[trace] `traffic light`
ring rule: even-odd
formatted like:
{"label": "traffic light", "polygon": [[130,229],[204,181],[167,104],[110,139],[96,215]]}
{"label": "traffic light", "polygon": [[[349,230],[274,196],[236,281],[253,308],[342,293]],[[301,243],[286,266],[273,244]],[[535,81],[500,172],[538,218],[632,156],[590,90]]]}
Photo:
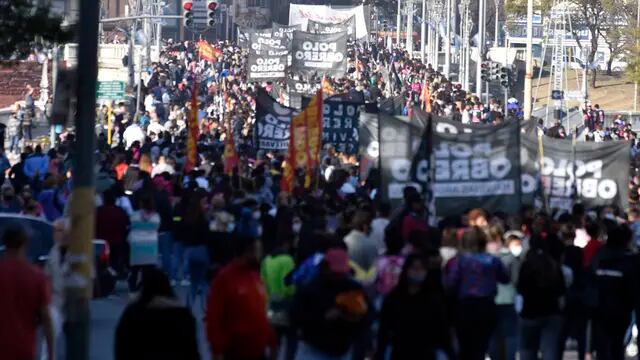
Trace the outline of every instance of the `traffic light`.
{"label": "traffic light", "polygon": [[507,67],[501,67],[500,70],[500,83],[502,87],[509,88],[510,86],[510,74],[511,70]]}
{"label": "traffic light", "polygon": [[213,27],[216,25],[216,21],[218,2],[217,0],[208,0],[207,3],[207,26],[209,27]]}
{"label": "traffic light", "polygon": [[482,81],[489,81],[490,79],[490,62],[488,61],[483,61],[481,65],[481,77]]}
{"label": "traffic light", "polygon": [[501,67],[499,63],[495,62],[491,62],[490,67],[490,81],[495,81],[500,79],[500,71]]}
{"label": "traffic light", "polygon": [[191,0],[184,0],[182,1],[183,9],[183,23],[185,27],[191,27],[193,24],[193,1]]}

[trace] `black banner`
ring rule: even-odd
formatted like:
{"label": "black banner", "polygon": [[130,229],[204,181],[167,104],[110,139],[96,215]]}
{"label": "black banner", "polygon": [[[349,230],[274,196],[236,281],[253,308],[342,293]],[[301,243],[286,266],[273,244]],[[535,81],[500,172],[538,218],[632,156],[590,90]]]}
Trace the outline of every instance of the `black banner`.
{"label": "black banner", "polygon": [[339,98],[333,97],[324,101],[323,108],[323,144],[329,143],[333,145],[336,151],[349,154],[356,154],[358,151],[359,140],[358,125],[360,109],[361,104],[357,103],[343,101]]}
{"label": "black banner", "polygon": [[323,75],[341,76],[345,73],[347,64],[347,36],[346,32],[341,33],[321,35],[308,33],[300,31],[295,31],[292,46],[292,69],[295,73],[309,76],[314,74]]}
{"label": "black banner", "polygon": [[272,47],[268,45],[262,45],[259,51],[250,48],[248,59],[248,80],[253,81],[276,80],[284,79],[286,75],[286,70],[289,52],[287,49],[280,49]]}
{"label": "black banner", "polygon": [[466,125],[448,119],[433,117],[433,136],[434,182],[433,188],[437,216],[459,215],[466,210],[474,208],[482,208],[491,212],[501,211],[511,214],[518,212],[521,206],[520,176],[519,125],[517,121],[510,121],[500,125]]}
{"label": "black banner", "polygon": [[403,191],[406,186],[415,186],[420,193],[425,193],[429,174],[428,154],[418,153],[427,149],[424,142],[427,129],[418,122],[411,121],[404,117],[395,117],[380,113],[378,117],[379,121],[378,139],[380,172],[381,177],[380,192],[381,198],[389,201],[392,207],[400,206],[403,200]]}
{"label": "black banner", "polygon": [[291,93],[301,95],[315,95],[317,91],[321,88],[320,82],[310,83],[303,79],[287,78],[286,82],[288,91]]}
{"label": "black banner", "polygon": [[293,35],[294,31],[298,30],[302,30],[300,25],[294,25],[290,26],[286,25],[282,25],[274,22],[273,24],[272,22],[272,36],[275,38],[288,38],[289,41],[293,40]]}
{"label": "black banner", "polygon": [[275,49],[288,49],[290,41],[286,38],[281,38],[273,37],[271,29],[265,30],[257,30],[253,31],[250,35],[250,50],[261,52],[264,45],[265,45]]}
{"label": "black banner", "polygon": [[[588,208],[609,205],[616,206],[621,209],[625,209],[628,204],[628,194],[630,163],[630,145],[627,141],[591,142],[575,142],[575,150],[572,151],[573,141],[556,139],[545,136],[542,137],[542,146],[543,160],[542,171],[538,171],[540,167],[539,152],[540,146],[538,137],[534,134],[522,134],[521,138],[522,150],[521,154],[523,203],[528,204],[535,204],[537,200],[546,200],[550,209],[571,209],[573,203],[572,199],[579,200]],[[541,183],[545,193],[539,191]]]}
{"label": "black banner", "polygon": [[371,170],[378,167],[379,155],[378,122],[378,113],[362,112],[361,111],[359,121],[359,144],[360,164],[359,168],[360,172],[359,176],[361,180],[366,180],[369,176]]}
{"label": "black banner", "polygon": [[256,101],[256,127],[254,134],[256,139],[255,143],[258,150],[268,150],[287,151],[289,143],[289,128],[292,118],[300,112],[295,109],[282,106],[271,97],[264,90],[260,89]]}
{"label": "black banner", "polygon": [[307,32],[311,33],[320,34],[333,34],[343,32],[347,32],[348,39],[352,39],[355,37],[356,29],[355,17],[353,16],[348,19],[342,22],[338,23],[326,23],[315,21],[311,19],[308,20],[307,28]]}

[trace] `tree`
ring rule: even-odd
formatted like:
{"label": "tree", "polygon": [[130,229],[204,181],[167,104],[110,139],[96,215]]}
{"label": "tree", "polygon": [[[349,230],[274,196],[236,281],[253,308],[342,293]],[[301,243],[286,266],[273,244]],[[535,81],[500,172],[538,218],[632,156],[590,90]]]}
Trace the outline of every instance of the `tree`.
{"label": "tree", "polygon": [[629,52],[630,49],[635,43],[634,29],[627,25],[635,23],[635,4],[630,1],[610,0],[603,0],[603,4],[605,9],[605,15],[602,28],[600,34],[607,46],[610,52],[610,56],[607,63],[607,75],[611,75],[612,71],[612,64],[615,59],[621,55]]}
{"label": "tree", "polygon": [[0,0],[0,43],[0,58],[11,59],[18,59],[26,57],[30,52],[37,39],[43,43],[65,42],[71,40],[71,31],[62,28],[62,19],[52,16],[48,7],[34,5],[32,0]]}

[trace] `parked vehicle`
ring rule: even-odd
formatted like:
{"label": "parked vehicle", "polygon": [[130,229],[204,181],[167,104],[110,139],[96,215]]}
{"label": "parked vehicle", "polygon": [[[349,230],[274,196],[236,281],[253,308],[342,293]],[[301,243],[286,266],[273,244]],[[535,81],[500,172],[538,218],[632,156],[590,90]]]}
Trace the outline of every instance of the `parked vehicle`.
{"label": "parked vehicle", "polygon": [[[27,250],[27,256],[33,263],[43,267],[53,246],[53,224],[44,219],[31,216],[15,214],[0,214],[0,238],[4,231],[8,226],[18,224],[26,228],[30,233],[30,239]],[[110,248],[107,242],[103,240],[93,240],[95,258],[94,262],[95,276],[93,293],[95,298],[104,297],[109,295],[114,291],[116,282],[116,276],[115,272],[109,265]],[[0,244],[0,257],[4,252],[4,246]]]}

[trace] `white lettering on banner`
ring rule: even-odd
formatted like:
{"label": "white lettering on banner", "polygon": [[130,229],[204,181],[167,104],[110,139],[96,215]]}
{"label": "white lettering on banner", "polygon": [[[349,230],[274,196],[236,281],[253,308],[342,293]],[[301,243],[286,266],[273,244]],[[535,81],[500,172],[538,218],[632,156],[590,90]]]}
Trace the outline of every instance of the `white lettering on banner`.
{"label": "white lettering on banner", "polygon": [[[566,201],[560,198],[569,198],[573,195],[574,187],[574,183],[578,197],[589,199],[597,199],[610,200],[615,198],[618,193],[618,187],[615,180],[602,178],[603,160],[595,160],[586,162],[576,159],[575,164],[568,159],[553,159],[549,157],[544,157],[543,162],[540,181],[543,187],[545,193],[549,198],[550,206],[565,209],[565,207],[559,207]],[[525,194],[534,192],[538,186],[537,182],[533,175],[523,174],[522,179],[522,190]],[[551,205],[552,201],[558,206]],[[536,161],[536,168],[540,167]]]}
{"label": "white lettering on banner", "polygon": [[499,180],[495,181],[472,182],[454,183],[435,183],[433,188],[436,197],[474,197],[487,196],[487,194],[496,195],[510,195],[515,193],[515,182],[512,180]]}
{"label": "white lettering on banner", "polygon": [[501,179],[508,175],[511,170],[511,164],[509,160],[505,158],[485,159],[487,158],[475,158],[473,159],[464,159],[450,160],[436,159],[435,164],[435,176],[438,181],[455,181],[492,179]]}
{"label": "white lettering on banner", "polygon": [[264,122],[257,121],[259,138],[267,138],[279,140],[289,140],[289,129],[288,118],[283,118],[280,120],[271,114],[267,114],[264,118]]}

